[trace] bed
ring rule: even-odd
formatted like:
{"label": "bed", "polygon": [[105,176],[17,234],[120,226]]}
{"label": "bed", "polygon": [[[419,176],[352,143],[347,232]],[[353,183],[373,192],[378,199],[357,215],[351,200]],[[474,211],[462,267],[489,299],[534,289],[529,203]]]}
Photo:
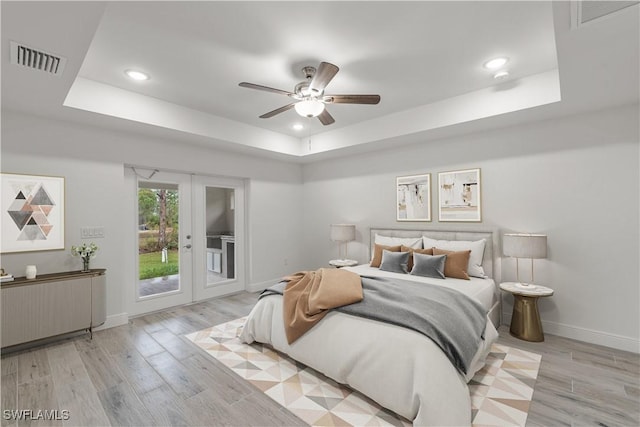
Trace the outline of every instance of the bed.
{"label": "bed", "polygon": [[367,264],[344,269],[366,277],[398,278],[449,288],[465,294],[482,306],[488,315],[483,334],[466,372],[461,372],[433,340],[411,329],[333,310],[309,331],[292,344],[287,343],[283,321],[283,298],[279,295],[267,296],[260,299],[249,314],[240,337],[245,343],[258,342],[270,345],[275,349],[341,383],[346,384],[419,426],[434,425],[469,425],[471,421],[471,403],[467,383],[482,366],[493,342],[498,338],[494,323],[498,325],[499,299],[493,275],[494,267],[493,232],[460,232],[401,230],[372,228],[370,234],[372,252],[377,239],[403,239],[422,238],[453,242],[485,241],[481,265],[485,277],[472,277],[468,280],[426,278],[384,271]]}

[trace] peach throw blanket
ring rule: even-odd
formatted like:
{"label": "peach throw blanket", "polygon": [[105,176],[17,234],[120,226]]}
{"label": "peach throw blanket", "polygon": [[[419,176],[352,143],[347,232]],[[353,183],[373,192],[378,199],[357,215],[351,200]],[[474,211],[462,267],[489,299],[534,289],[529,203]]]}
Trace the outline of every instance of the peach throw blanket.
{"label": "peach throw blanket", "polygon": [[363,294],[360,276],[355,273],[340,269],[328,269],[322,268],[315,271],[303,271],[284,278],[288,282],[283,294],[283,311],[286,336],[289,344],[295,341],[324,317],[330,309],[358,302],[363,299]]}

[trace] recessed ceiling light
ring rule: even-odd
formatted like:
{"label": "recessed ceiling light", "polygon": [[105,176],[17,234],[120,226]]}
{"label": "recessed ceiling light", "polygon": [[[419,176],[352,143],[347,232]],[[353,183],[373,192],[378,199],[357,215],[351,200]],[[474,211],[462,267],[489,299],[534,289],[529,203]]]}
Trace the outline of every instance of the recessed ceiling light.
{"label": "recessed ceiling light", "polygon": [[493,70],[498,69],[503,66],[508,62],[508,58],[504,57],[498,57],[500,58],[495,58],[484,63],[484,67],[488,69]]}
{"label": "recessed ceiling light", "polygon": [[508,77],[509,76],[509,72],[506,70],[500,70],[502,71],[498,71],[495,75],[494,73],[494,79],[504,79]]}
{"label": "recessed ceiling light", "polygon": [[150,79],[149,75],[143,72],[129,69],[125,71],[125,74],[130,78],[138,81],[142,81]]}
{"label": "recessed ceiling light", "polygon": [[299,131],[305,128],[304,127],[302,124],[298,123],[297,123],[292,126],[292,127],[294,130]]}

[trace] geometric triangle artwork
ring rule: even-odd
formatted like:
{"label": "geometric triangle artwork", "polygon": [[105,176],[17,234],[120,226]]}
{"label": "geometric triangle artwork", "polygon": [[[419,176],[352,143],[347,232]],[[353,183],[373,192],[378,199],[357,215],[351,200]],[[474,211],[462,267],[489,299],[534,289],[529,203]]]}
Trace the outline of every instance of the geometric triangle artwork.
{"label": "geometric triangle artwork", "polygon": [[43,185],[32,182],[21,184],[17,183],[13,183],[13,188],[17,193],[7,212],[17,227],[20,232],[17,238],[20,241],[25,241],[46,240],[52,229],[53,225],[49,222],[48,217],[55,205],[55,203]]}
{"label": "geometric triangle artwork", "polygon": [[31,210],[25,208],[26,206],[26,202],[25,198],[20,199],[16,197],[16,198],[11,204],[8,209],[8,211],[12,211]]}
{"label": "geometric triangle artwork", "polygon": [[23,228],[27,223],[31,217],[31,212],[29,211],[9,210],[8,213],[11,218],[12,218],[19,230],[22,230]]}
{"label": "geometric triangle artwork", "polygon": [[40,228],[42,232],[45,236],[48,236],[51,231],[53,227],[53,225],[49,224],[45,225],[40,225]]}
{"label": "geometric triangle artwork", "polygon": [[36,192],[31,202],[32,205],[46,205],[50,206],[55,205],[48,193],[46,192],[45,187],[41,185]]}
{"label": "geometric triangle artwork", "polygon": [[[410,421],[384,408],[365,396],[268,347],[255,343],[248,345],[241,342],[238,337],[243,327],[245,318],[241,318],[186,335],[189,340],[204,350],[212,357],[229,367],[234,373],[255,386],[265,394],[311,426],[343,425],[348,426],[368,425],[375,426],[389,425],[401,427],[413,425]],[[493,343],[485,365],[470,381],[472,424],[476,426],[525,425],[541,360],[541,355]],[[226,351],[219,351],[214,344],[225,341]]]}
{"label": "geometric triangle artwork", "polygon": [[28,224],[23,227],[21,233],[18,235],[17,240],[23,241],[46,240],[46,236],[37,224]]}

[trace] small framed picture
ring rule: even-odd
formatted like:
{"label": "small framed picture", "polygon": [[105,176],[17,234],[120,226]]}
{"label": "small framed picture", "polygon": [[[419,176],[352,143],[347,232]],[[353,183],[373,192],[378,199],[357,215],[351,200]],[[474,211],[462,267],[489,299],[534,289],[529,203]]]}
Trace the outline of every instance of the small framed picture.
{"label": "small framed picture", "polygon": [[481,189],[480,168],[475,169],[470,169],[438,173],[439,220],[439,221],[448,222],[481,222]]}
{"label": "small framed picture", "polygon": [[2,253],[53,250],[65,249],[65,182],[64,177],[41,176],[1,173],[1,204],[2,208],[1,229],[1,243]]}
{"label": "small framed picture", "polygon": [[403,176],[396,178],[397,202],[397,221],[431,221],[431,191],[430,174],[423,174],[419,175]]}

